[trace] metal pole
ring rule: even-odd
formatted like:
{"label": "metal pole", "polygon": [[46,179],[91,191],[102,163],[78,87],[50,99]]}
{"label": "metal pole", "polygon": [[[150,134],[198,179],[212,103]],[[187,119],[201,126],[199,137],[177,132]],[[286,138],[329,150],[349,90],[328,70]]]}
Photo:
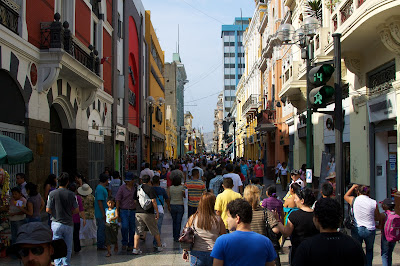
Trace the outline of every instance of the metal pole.
{"label": "metal pole", "polygon": [[236,159],[236,130],[235,132],[236,128],[236,123],[235,121],[233,122],[234,134],[233,138],[234,144],[234,159]]}
{"label": "metal pole", "polygon": [[[309,72],[311,68],[311,64],[310,51],[310,44],[307,44],[306,49],[306,71],[307,101],[307,109],[306,130],[306,163],[307,169],[313,169],[313,135],[312,114],[311,103],[309,99],[309,95],[311,90],[311,84],[308,78]],[[311,188],[312,184],[311,183],[307,183],[307,187]]]}
{"label": "metal pole", "polygon": [[344,203],[345,183],[343,161],[343,119],[342,96],[341,71],[341,45],[340,41],[341,35],[340,33],[336,33],[332,35],[334,42],[334,54],[335,76],[335,109],[334,113],[335,119],[335,157],[336,169],[335,167],[336,175],[336,197],[339,202],[341,207],[342,217],[344,217]]}
{"label": "metal pole", "polygon": [[151,105],[149,106],[150,120],[149,118],[150,122],[150,126],[149,135],[150,135],[149,140],[149,148],[150,152],[149,156],[150,160],[150,169],[154,169],[152,167],[152,135],[153,131],[152,116],[154,109],[155,108]]}

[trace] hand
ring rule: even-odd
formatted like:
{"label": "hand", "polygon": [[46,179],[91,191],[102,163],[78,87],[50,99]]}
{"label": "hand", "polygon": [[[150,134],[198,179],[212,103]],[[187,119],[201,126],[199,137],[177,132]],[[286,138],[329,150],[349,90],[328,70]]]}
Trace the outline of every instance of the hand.
{"label": "hand", "polygon": [[357,184],[354,184],[353,183],[352,188],[356,188],[360,185]]}
{"label": "hand", "polygon": [[276,220],[280,221],[279,213],[275,210],[272,211],[272,212],[274,216],[276,219]]}
{"label": "hand", "polygon": [[87,226],[86,225],[86,219],[83,219],[83,227]]}
{"label": "hand", "polygon": [[155,219],[158,220],[159,219],[159,215],[158,211],[155,215]]}
{"label": "hand", "polygon": [[188,262],[189,260],[189,256],[188,251],[186,251],[184,250],[182,255],[182,259],[186,261],[184,262]]}

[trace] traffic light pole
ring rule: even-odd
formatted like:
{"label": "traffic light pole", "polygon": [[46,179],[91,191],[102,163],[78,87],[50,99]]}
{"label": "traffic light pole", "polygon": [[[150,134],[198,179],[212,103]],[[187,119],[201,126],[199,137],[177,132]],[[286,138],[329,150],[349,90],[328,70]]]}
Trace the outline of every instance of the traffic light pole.
{"label": "traffic light pole", "polygon": [[[307,104],[306,131],[306,165],[307,169],[313,169],[313,137],[312,132],[313,134],[312,115],[312,108],[309,96],[311,89],[311,84],[308,78],[309,72],[311,68],[311,61],[312,57],[310,55],[310,51],[313,49],[310,49],[311,44],[307,44],[306,49],[306,72],[307,100]],[[311,183],[307,183],[307,187],[311,188],[312,184]]]}
{"label": "traffic light pole", "polygon": [[341,71],[341,41],[340,43],[341,33],[336,33],[332,35],[334,43],[334,55],[335,77],[335,108],[334,112],[335,120],[335,157],[336,169],[335,167],[336,175],[336,197],[340,204],[342,217],[344,217],[344,204],[345,184],[345,180],[343,162],[343,119],[342,96]]}

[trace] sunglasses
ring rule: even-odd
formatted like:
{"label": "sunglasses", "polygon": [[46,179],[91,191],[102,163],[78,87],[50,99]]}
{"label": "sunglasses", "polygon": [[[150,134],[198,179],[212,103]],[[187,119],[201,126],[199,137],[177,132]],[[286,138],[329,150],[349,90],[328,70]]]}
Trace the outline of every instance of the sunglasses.
{"label": "sunglasses", "polygon": [[38,247],[33,247],[27,248],[29,247],[23,248],[21,248],[18,252],[18,254],[22,257],[27,257],[31,251],[33,255],[38,256],[42,255],[44,252],[44,247],[40,246],[36,246]]}

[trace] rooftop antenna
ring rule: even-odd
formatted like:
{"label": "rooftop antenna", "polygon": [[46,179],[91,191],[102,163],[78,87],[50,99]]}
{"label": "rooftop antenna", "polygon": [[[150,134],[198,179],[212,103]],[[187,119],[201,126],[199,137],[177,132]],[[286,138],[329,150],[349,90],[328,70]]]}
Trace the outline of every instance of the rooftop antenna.
{"label": "rooftop antenna", "polygon": [[178,25],[178,55],[179,53],[179,23]]}

